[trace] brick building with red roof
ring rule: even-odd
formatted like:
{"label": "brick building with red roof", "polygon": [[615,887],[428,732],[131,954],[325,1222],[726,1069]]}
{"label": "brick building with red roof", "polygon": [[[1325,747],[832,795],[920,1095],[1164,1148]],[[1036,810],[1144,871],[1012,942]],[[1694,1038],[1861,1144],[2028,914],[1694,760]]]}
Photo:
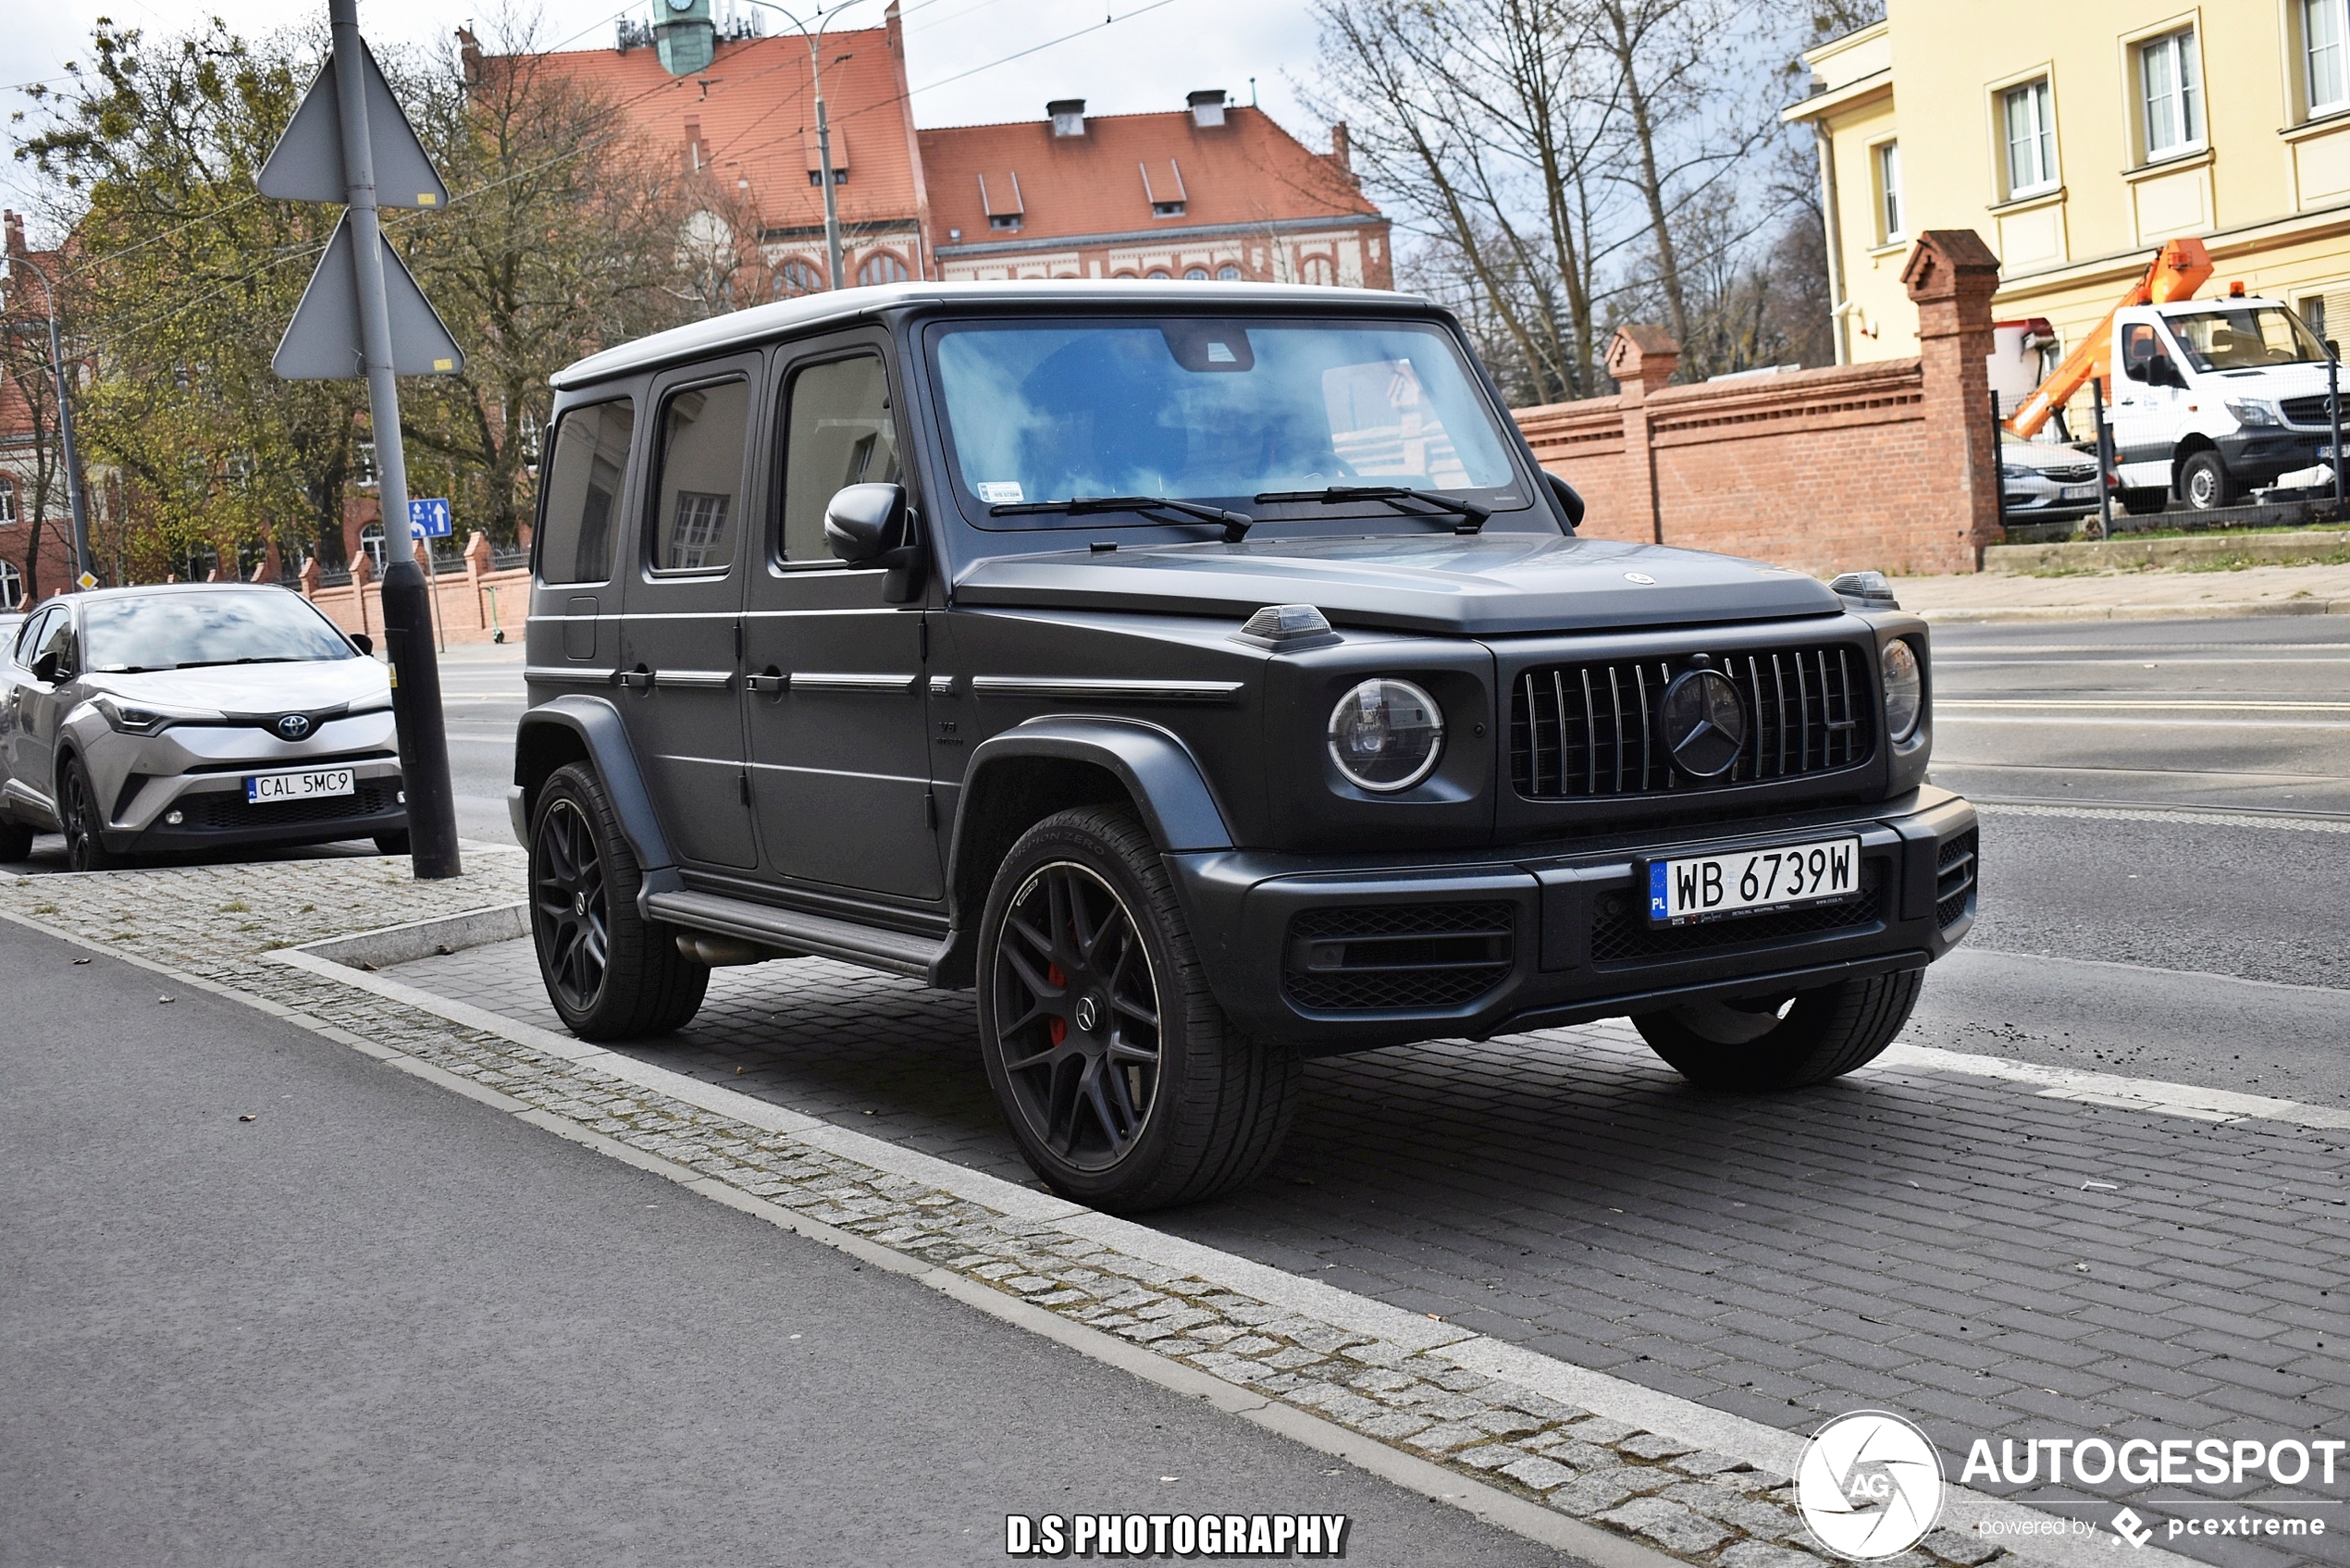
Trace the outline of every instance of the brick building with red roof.
{"label": "brick building with red roof", "polygon": [[[47,385],[46,307],[41,286],[27,268],[19,268],[9,281],[0,327],[13,337],[11,373],[0,374],[0,611],[20,609],[31,596],[46,597],[68,586],[74,574],[69,504],[57,451],[54,398]],[[41,266],[53,280],[62,273],[58,253],[28,251],[21,216],[10,211],[0,216],[0,240],[11,258]],[[17,371],[31,377],[40,405],[38,425]],[[45,467],[50,478],[44,496],[38,477]]]}

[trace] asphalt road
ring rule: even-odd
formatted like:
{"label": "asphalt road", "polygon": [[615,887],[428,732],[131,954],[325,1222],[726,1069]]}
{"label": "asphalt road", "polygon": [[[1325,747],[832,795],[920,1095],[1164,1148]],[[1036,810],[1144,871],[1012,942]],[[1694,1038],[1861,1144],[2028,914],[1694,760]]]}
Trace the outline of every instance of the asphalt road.
{"label": "asphalt road", "polygon": [[0,1565],[209,1562],[829,1563],[1001,1562],[1006,1512],[1347,1512],[1349,1560],[1413,1564],[1556,1562],[1548,1551],[847,1258],[235,1005],[11,925],[0,925],[0,965],[18,1027],[0,1048]]}

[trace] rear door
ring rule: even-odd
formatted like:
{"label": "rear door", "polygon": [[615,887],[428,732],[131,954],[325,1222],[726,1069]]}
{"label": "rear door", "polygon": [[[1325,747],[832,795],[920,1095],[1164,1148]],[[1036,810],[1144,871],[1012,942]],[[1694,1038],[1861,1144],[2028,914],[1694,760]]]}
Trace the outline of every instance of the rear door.
{"label": "rear door", "polygon": [[628,530],[625,485],[637,420],[637,401],[622,396],[566,409],[558,422],[540,483],[544,498],[536,530],[534,601],[527,631],[526,676],[535,703],[574,689],[611,690],[618,658],[621,577],[615,576],[615,558]]}
{"label": "rear door", "polygon": [[619,639],[620,705],[663,828],[680,857],[690,865],[747,871],[758,863],[745,768],[739,669],[752,429],[760,396],[760,357],[754,353],[669,374],[654,381],[634,563]]}
{"label": "rear door", "polygon": [[753,575],[745,641],[752,789],[767,865],[780,877],[908,900],[938,900],[944,894],[929,793],[921,605],[884,603],[883,569],[845,565],[824,545],[823,511],[837,489],[860,482],[903,482],[898,421],[882,333],[859,331],[791,346],[777,357],[779,468],[768,549]]}

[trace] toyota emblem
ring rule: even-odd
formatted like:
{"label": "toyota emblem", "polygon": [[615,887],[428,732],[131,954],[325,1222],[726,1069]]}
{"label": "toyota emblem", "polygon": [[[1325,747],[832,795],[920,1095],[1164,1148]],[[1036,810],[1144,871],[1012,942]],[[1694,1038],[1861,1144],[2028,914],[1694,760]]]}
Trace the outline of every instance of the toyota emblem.
{"label": "toyota emblem", "polygon": [[300,713],[289,713],[277,720],[273,727],[276,733],[284,740],[291,742],[303,740],[312,732],[312,722],[307,715]]}
{"label": "toyota emblem", "polygon": [[1668,686],[1663,699],[1662,721],[1664,743],[1676,764],[1684,772],[1698,778],[1715,778],[1733,768],[1747,740],[1748,727],[1744,705],[1736,685],[1716,670],[1700,668],[1687,672]]}

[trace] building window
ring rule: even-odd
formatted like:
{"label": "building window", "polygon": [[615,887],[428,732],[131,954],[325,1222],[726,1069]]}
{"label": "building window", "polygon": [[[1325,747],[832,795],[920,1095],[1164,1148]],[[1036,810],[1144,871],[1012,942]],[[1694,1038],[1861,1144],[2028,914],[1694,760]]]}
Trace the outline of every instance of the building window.
{"label": "building window", "polygon": [[2148,162],[2201,148],[2204,131],[2195,33],[2191,27],[2141,43],[2139,52],[2145,157]]}
{"label": "building window", "polygon": [[779,297],[793,297],[821,291],[824,289],[824,276],[816,264],[807,259],[795,257],[786,260],[776,268],[774,275],[774,290]]}
{"label": "building window", "polygon": [[1147,280],[1170,280],[1172,276],[1167,268],[1152,268],[1144,276]]}
{"label": "building window", "polygon": [[1301,281],[1309,285],[1333,286],[1336,282],[1336,269],[1330,258],[1319,254],[1302,257],[1299,268]]}
{"label": "building window", "polygon": [[384,567],[387,556],[385,531],[380,522],[365,524],[360,534],[360,544],[379,576]]}
{"label": "building window", "polygon": [[16,484],[13,477],[0,474],[0,525],[10,525],[19,521]]}
{"label": "building window", "polygon": [[1185,270],[1183,276],[1186,280],[1203,281],[1209,279],[1210,275],[1207,269],[1202,266],[1193,266]]}
{"label": "building window", "polygon": [[996,231],[1016,232],[1022,228],[1022,216],[1018,214],[991,215],[988,221],[991,229]]}
{"label": "building window", "polygon": [[2308,114],[2314,116],[2350,107],[2350,0],[2302,0],[2303,43],[2306,60]]}
{"label": "building window", "polygon": [[372,488],[378,483],[376,443],[371,439],[362,439],[354,444],[352,465],[352,482],[362,488]]}
{"label": "building window", "polygon": [[1887,142],[1874,149],[1879,204],[1877,215],[1881,243],[1900,241],[1905,236],[1901,208],[1899,152],[1898,142]]}
{"label": "building window", "polygon": [[2056,189],[2058,178],[2050,88],[2047,79],[2044,78],[2009,90],[2001,95],[2009,199],[2014,199]]}
{"label": "building window", "polygon": [[858,268],[859,283],[871,286],[906,281],[909,275],[905,263],[892,252],[878,252],[866,259]]}
{"label": "building window", "polygon": [[1243,278],[1242,270],[1236,265],[1227,264],[1218,269],[1216,276],[1218,280],[1228,281],[1240,281]]}
{"label": "building window", "polygon": [[[835,167],[833,171],[833,184],[836,186],[845,185],[849,179],[849,169],[846,167]],[[819,167],[808,169],[808,181],[810,186],[820,188],[823,185],[822,170]]]}
{"label": "building window", "polygon": [[0,561],[0,611],[13,611],[21,608],[23,601],[23,580],[19,570],[11,562]]}
{"label": "building window", "polygon": [[1185,202],[1181,200],[1172,201],[1154,202],[1152,209],[1154,217],[1178,217],[1185,216],[1187,208]]}

